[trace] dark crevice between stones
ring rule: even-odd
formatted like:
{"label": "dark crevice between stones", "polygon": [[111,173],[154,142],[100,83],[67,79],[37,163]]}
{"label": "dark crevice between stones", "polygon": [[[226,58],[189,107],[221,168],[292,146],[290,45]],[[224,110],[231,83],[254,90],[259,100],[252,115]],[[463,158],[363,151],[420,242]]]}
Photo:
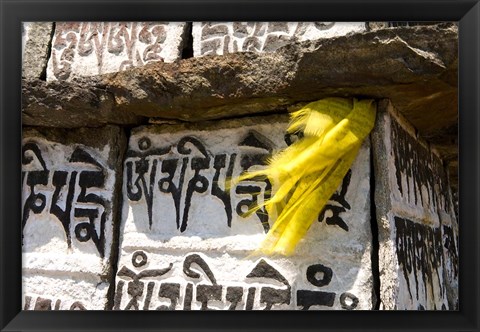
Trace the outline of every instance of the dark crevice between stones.
{"label": "dark crevice between stones", "polygon": [[181,59],[185,59],[192,58],[193,56],[193,36],[192,32],[193,28],[192,29],[193,23],[191,22],[187,22],[187,25],[185,38],[181,56]]}
{"label": "dark crevice between stones", "polygon": [[419,22],[405,21],[399,22],[401,21],[396,21],[392,22],[388,22],[388,27],[410,27],[414,26],[431,25],[435,25],[443,23],[445,23],[446,22],[440,21],[430,21],[432,22],[427,21]]}
{"label": "dark crevice between stones", "polygon": [[225,116],[219,119],[217,119],[207,120],[209,121],[230,120],[235,120],[239,119],[248,118],[259,116],[270,116],[282,114],[287,114],[288,112],[287,108],[278,108],[278,109],[270,111],[262,112],[258,112],[254,114],[245,114],[230,116]]}
{"label": "dark crevice between stones", "polygon": [[41,72],[39,79],[43,81],[46,81],[47,79],[47,70],[48,64],[51,54],[53,40],[55,33],[56,26],[56,22],[53,22],[51,31],[50,38],[47,48],[47,57]]}
{"label": "dark crevice between stones", "polygon": [[[295,107],[296,104],[290,104],[284,107],[280,106],[273,110],[269,111],[257,112],[249,114],[225,115],[221,117],[216,117],[208,119],[196,119],[190,120],[184,119],[177,117],[147,117],[147,122],[143,122],[139,124],[131,125],[131,127],[135,127],[143,125],[151,125],[174,124],[190,124],[197,123],[195,124],[209,123],[226,120],[235,120],[246,119],[254,117],[272,116],[286,114],[290,112],[289,107]],[[298,107],[299,110],[302,107]]]}
{"label": "dark crevice between stones", "polygon": [[372,237],[371,256],[371,264],[373,284],[372,295],[372,310],[379,310],[381,301],[380,294],[380,283],[379,260],[379,231],[377,221],[376,209],[375,200],[375,179],[373,147],[374,142],[370,135],[370,203],[370,217]]}
{"label": "dark crevice between stones", "polygon": [[[234,120],[259,116],[270,116],[283,114],[287,114],[291,111],[289,111],[289,107],[294,107],[295,105],[296,104],[292,103],[291,104],[283,106],[278,106],[277,108],[267,111],[261,111],[253,113],[247,114],[225,115],[220,118],[214,118],[206,120],[191,121],[179,120],[188,123],[197,122],[210,121],[210,122],[222,120]],[[302,107],[298,107],[299,110]],[[309,103],[305,103],[303,104],[307,104]]]}
{"label": "dark crevice between stones", "polygon": [[[115,278],[117,273],[120,248],[120,231],[122,219],[123,203],[123,170],[124,160],[128,147],[128,143],[130,135],[130,129],[119,127],[123,130],[123,134],[120,139],[124,141],[124,149],[120,150],[119,153],[120,166],[116,175],[115,191],[117,194],[113,206],[113,217],[114,219],[112,237],[112,244],[110,258],[111,269],[108,278],[109,284],[109,288],[107,292],[107,302],[105,306],[105,310],[112,310],[114,305],[115,289],[116,291]],[[122,142],[117,142],[117,144],[122,144]]]}

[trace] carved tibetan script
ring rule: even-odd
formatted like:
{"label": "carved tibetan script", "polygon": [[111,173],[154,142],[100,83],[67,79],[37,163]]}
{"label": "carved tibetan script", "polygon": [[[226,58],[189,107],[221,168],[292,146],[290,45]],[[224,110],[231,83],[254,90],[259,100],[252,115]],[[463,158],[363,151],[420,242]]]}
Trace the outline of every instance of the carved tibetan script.
{"label": "carved tibetan script", "polygon": [[[215,220],[211,220],[212,223],[222,218],[225,226],[231,228],[234,221],[244,219],[255,220],[265,234],[269,231],[271,224],[270,216],[264,208],[257,209],[253,216],[246,214],[249,208],[256,207],[271,196],[273,186],[270,180],[257,178],[240,182],[234,186],[229,186],[229,180],[246,171],[265,166],[266,162],[279,145],[257,131],[251,129],[240,138],[235,146],[229,146],[227,151],[217,152],[201,139],[193,135],[180,136],[173,143],[158,146],[152,143],[153,138],[147,135],[137,137],[134,148],[129,149],[125,160],[124,193],[133,206],[140,204],[144,207],[149,230],[153,227],[162,232],[171,228],[173,222],[178,234],[185,232],[195,220],[204,216],[196,216],[192,208],[194,200],[203,206],[208,215],[208,201],[215,201],[215,207],[221,207],[222,212],[215,210]],[[350,183],[351,171],[349,171],[337,193],[333,196],[319,216],[318,221],[335,226],[348,233],[348,223],[342,219],[342,213],[351,209],[350,204],[344,199]],[[291,135],[282,136],[282,145],[286,146],[292,143]],[[174,218],[166,218],[169,210],[175,211]]]}
{"label": "carved tibetan script", "polygon": [[[154,268],[147,264],[149,259],[146,252],[139,250],[131,254],[131,268],[124,265],[118,270],[114,306],[114,310],[270,310],[280,308],[293,308],[301,310],[308,310],[312,307],[319,308],[330,308],[337,302],[343,310],[354,310],[360,301],[353,293],[345,292],[340,294],[330,291],[319,290],[329,285],[333,276],[333,270],[329,267],[319,263],[310,265],[303,271],[310,287],[306,289],[293,289],[291,284],[283,274],[266,259],[259,259],[246,271],[239,271],[238,280],[233,280],[226,284],[219,282],[216,277],[205,256],[195,253],[191,253],[184,257],[183,262],[176,264],[172,263],[158,268]],[[182,274],[172,279],[174,269],[181,270]]]}
{"label": "carved tibetan script", "polygon": [[185,23],[151,22],[61,22],[56,24],[55,33],[52,43],[51,57],[49,63],[48,80],[54,79],[65,80],[75,76],[88,76],[121,71],[132,67],[141,66],[154,62],[170,62],[176,60],[180,55],[181,40],[184,30]]}
{"label": "carved tibetan script", "polygon": [[[73,243],[92,243],[100,257],[104,258],[106,250],[107,219],[111,221],[113,188],[109,171],[102,163],[97,160],[98,156],[87,148],[82,146],[76,146],[66,157],[67,161],[56,159],[61,157],[42,152],[46,146],[34,140],[24,142],[22,153],[22,174],[23,194],[22,229],[25,229],[27,223],[31,218],[32,228],[39,215],[48,215],[51,221],[61,224],[67,245],[70,249]],[[46,234],[43,236],[51,236],[56,234]]]}

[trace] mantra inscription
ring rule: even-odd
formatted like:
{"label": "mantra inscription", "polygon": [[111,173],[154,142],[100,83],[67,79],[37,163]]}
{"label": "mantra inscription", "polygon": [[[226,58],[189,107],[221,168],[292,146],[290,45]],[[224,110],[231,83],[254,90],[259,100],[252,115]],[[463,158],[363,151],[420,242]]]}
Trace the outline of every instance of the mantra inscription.
{"label": "mantra inscription", "polygon": [[108,172],[89,151],[82,147],[75,148],[69,157],[67,163],[53,163],[49,170],[42,154],[40,143],[29,141],[22,146],[22,168],[23,200],[22,231],[31,216],[46,213],[55,216],[62,226],[64,231],[68,247],[72,247],[72,237],[80,242],[93,242],[100,256],[104,258],[106,247],[106,221],[111,216],[112,204],[110,200],[112,188],[106,188]]}
{"label": "mantra inscription", "polygon": [[[294,290],[286,278],[264,258],[255,263],[248,274],[236,283],[222,285],[216,280],[215,275],[204,257],[196,253],[189,254],[184,258],[182,266],[183,278],[182,282],[171,282],[167,280],[171,275],[174,267],[173,263],[158,269],[145,268],[148,262],[148,257],[146,251],[138,250],[132,254],[131,262],[134,270],[123,265],[118,271],[114,304],[114,310],[193,310],[197,308],[201,310],[217,310],[222,308],[230,310],[270,310],[279,305],[294,306],[303,310],[308,310],[312,307],[333,307],[338,294],[319,290],[303,289]],[[329,285],[333,276],[332,269],[321,264],[310,265],[304,272],[310,285],[320,288]],[[338,297],[338,301],[344,310],[354,310],[360,301],[356,296],[348,292],[343,292]]]}
{"label": "mantra inscription", "polygon": [[[395,238],[397,258],[407,284],[408,291],[411,299],[420,300],[420,294],[424,294],[424,300],[429,301],[435,304],[446,297],[446,290],[443,281],[443,270],[444,262],[443,245],[441,228],[436,228],[414,222],[404,218],[394,217],[396,230],[396,238]],[[411,284],[410,277],[413,276],[414,284]],[[423,292],[420,292],[420,288],[423,284]],[[435,298],[435,294],[439,294],[440,298]]]}
{"label": "mantra inscription", "polygon": [[[193,136],[184,136],[174,144],[162,147],[154,147],[150,137],[144,136],[137,140],[138,149],[127,151],[125,163],[125,175],[124,188],[128,200],[132,203],[137,202],[145,204],[148,218],[148,225],[151,230],[154,223],[162,222],[162,214],[158,211],[175,208],[175,228],[181,233],[187,230],[190,223],[190,213],[193,198],[211,196],[221,203],[227,226],[231,227],[236,216],[243,218],[250,217],[246,213],[249,207],[255,207],[264,200],[269,198],[272,190],[272,183],[267,179],[256,178],[244,181],[230,188],[228,180],[254,167],[263,166],[275,147],[267,138],[252,129],[238,144],[237,152],[227,153],[212,153],[203,141]],[[345,231],[349,230],[347,223],[341,218],[341,214],[351,208],[345,198],[350,182],[352,173],[350,169],[339,188],[319,215],[318,222],[324,221],[329,225],[334,225]],[[266,234],[271,227],[268,212],[261,208],[255,212],[256,218]],[[153,206],[160,198],[164,199],[166,194],[170,199],[171,204]],[[290,144],[295,140],[288,134],[285,138],[285,144]]]}
{"label": "mantra inscription", "polygon": [[51,298],[47,298],[40,296],[30,296],[26,295],[24,299],[24,305],[23,310],[49,311],[50,310],[87,310],[83,303],[79,301],[66,301],[61,299],[57,299],[53,300]]}
{"label": "mantra inscription", "polygon": [[395,165],[395,175],[399,192],[401,196],[416,205],[420,204],[424,206],[428,206],[445,211],[452,211],[452,206],[447,194],[449,192],[447,176],[441,160],[432,153],[417,140],[410,136],[408,132],[404,130],[397,121],[391,120],[391,142],[395,142],[392,146]]}
{"label": "mantra inscription", "polygon": [[213,23],[209,22],[207,23],[201,23],[200,30],[200,55],[217,54],[218,55],[237,52],[273,52],[279,48],[289,43],[294,39],[303,39],[307,32],[314,35],[326,30],[333,29],[335,22],[301,22],[297,23],[279,22],[253,22]]}
{"label": "mantra inscription", "polygon": [[[55,35],[52,42],[51,63],[53,74],[56,79],[64,80],[69,78],[73,71],[92,70],[91,75],[120,71],[133,67],[164,60],[163,51],[169,30],[169,23],[155,22],[70,22],[56,24]],[[89,61],[85,68],[74,69],[74,64],[82,59]]]}

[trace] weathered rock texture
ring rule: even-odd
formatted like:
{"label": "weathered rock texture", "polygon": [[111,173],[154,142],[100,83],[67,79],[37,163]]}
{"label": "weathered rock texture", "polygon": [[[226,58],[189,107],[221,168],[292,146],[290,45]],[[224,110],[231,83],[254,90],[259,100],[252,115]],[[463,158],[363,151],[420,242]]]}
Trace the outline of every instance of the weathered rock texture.
{"label": "weathered rock texture", "polygon": [[327,38],[345,35],[349,33],[362,32],[366,30],[366,22],[194,22],[192,30],[193,38],[193,52],[194,56],[215,55],[220,55],[239,52],[274,52],[279,48],[295,41],[315,40],[322,38]]}
{"label": "weathered rock texture", "polygon": [[[77,121],[69,121],[68,112],[70,100],[81,100],[92,94],[97,95],[99,90],[108,92],[113,98],[112,104],[105,102],[105,108],[92,108],[101,119],[124,118],[125,114],[191,121],[229,117],[260,113],[285,111],[291,105],[319,99],[326,96],[359,96],[379,98],[389,98],[396,107],[419,131],[420,135],[433,141],[446,135],[454,140],[458,115],[457,109],[458,29],[453,23],[430,26],[401,27],[354,34],[346,36],[288,45],[273,53],[259,54],[243,53],[187,59],[173,63],[156,63],[109,75],[93,77],[88,81],[65,83],[61,86],[63,94],[70,97],[53,103],[58,110],[65,110],[65,116],[57,116],[56,126],[70,127]],[[37,101],[50,91],[50,85],[41,85],[35,82],[24,82],[23,107],[24,117],[37,125],[50,125],[49,117],[55,117],[51,106],[39,107]],[[457,155],[454,142],[447,153]],[[133,123],[137,119],[129,118]]]}
{"label": "weathered rock texture", "polygon": [[22,24],[22,56],[23,58],[22,77],[29,79],[36,79],[45,78],[48,58],[50,50],[51,40],[54,26],[52,22],[26,22]]}
{"label": "weathered rock texture", "polygon": [[258,247],[273,222],[263,209],[252,215],[244,215],[249,206],[261,203],[277,185],[267,180],[244,181],[228,189],[226,179],[237,176],[244,170],[262,167],[273,151],[285,147],[298,138],[294,135],[285,135],[288,118],[273,116],[178,126],[172,125],[139,127],[133,130],[124,166],[124,204],[121,233],[121,252],[116,280],[115,309],[205,309],[209,308],[238,310],[251,309],[373,309],[372,291],[370,208],[370,166],[369,145],[367,141],[340,187],[291,257],[251,255]]}
{"label": "weathered rock texture", "polygon": [[[299,102],[314,100],[330,95],[359,95],[380,98],[388,97],[409,119],[419,129],[430,135],[455,123],[457,115],[456,101],[457,85],[457,27],[453,25],[389,29],[309,42],[292,44],[280,49],[276,53],[260,54],[247,53],[213,57],[194,58],[171,64],[160,63],[102,77],[100,82],[115,95],[116,107],[120,109],[129,108],[142,115],[188,120],[211,119],[271,111]],[[434,109],[439,123],[432,125],[430,109]]]}
{"label": "weathered rock texture", "polygon": [[24,128],[23,135],[22,164],[23,207],[22,232],[24,309],[105,309],[107,304],[107,294],[113,273],[112,262],[117,258],[118,235],[114,235],[118,230],[118,190],[126,141],[123,132],[117,127],[109,126],[99,129],[90,129],[86,128],[74,130]]}
{"label": "weathered rock texture", "polygon": [[60,22],[56,24],[55,33],[52,43],[52,49],[48,65],[47,80],[69,80],[76,76],[89,76],[119,71],[153,62],[171,62],[180,58],[186,29],[186,23],[174,22]]}
{"label": "weathered rock texture", "polygon": [[[456,187],[457,147],[457,111],[458,27],[454,24],[389,28],[381,22],[361,23],[356,33],[348,34],[339,23],[197,23],[193,23],[193,52],[202,57],[179,60],[186,23],[166,24],[158,23],[57,23],[49,65],[49,76],[45,78],[47,39],[49,25],[24,25],[24,77],[22,87],[22,117],[25,127],[23,147],[23,272],[25,309],[162,309],[373,309],[381,301],[381,309],[458,309],[458,226],[448,186]],[[265,181],[245,181],[229,189],[225,180],[245,170],[264,166],[266,156],[297,139],[285,133],[287,114],[312,101],[331,96],[389,99],[392,104],[382,100],[371,141],[366,141],[349,173],[292,258],[250,256],[273,222],[265,213],[245,215],[246,206],[262,202],[276,184]],[[122,130],[116,125],[129,128],[128,147]],[[375,252],[377,223],[380,252]],[[375,202],[370,202],[370,191],[375,189]],[[253,51],[219,56],[212,53],[227,53]],[[449,180],[444,166],[451,170]]]}
{"label": "weathered rock texture", "polygon": [[130,111],[126,110],[118,110],[114,109],[114,96],[103,88],[93,87],[86,88],[83,84],[69,84],[65,82],[56,81],[49,83],[39,80],[28,81],[24,80],[22,87],[22,119],[23,125],[32,126],[55,127],[65,128],[98,127],[108,124],[116,124],[121,125],[138,124],[142,122],[142,118]]}
{"label": "weathered rock texture", "polygon": [[440,159],[422,139],[417,139],[414,128],[405,121],[403,117],[394,110],[391,104],[383,102],[380,106],[374,131],[372,135],[374,163],[376,217],[379,231],[379,260],[381,284],[380,292],[383,309],[428,309],[458,309],[458,228],[444,166]]}

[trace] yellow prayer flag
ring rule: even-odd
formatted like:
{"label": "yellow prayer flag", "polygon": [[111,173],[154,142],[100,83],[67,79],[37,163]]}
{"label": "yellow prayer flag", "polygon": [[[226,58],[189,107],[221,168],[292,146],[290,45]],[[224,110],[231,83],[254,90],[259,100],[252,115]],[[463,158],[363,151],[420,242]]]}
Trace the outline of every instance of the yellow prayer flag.
{"label": "yellow prayer flag", "polygon": [[354,161],[363,141],[369,134],[373,128],[376,114],[376,106],[374,100],[364,100],[337,98],[327,98],[322,100],[310,103],[298,111],[291,114],[291,121],[287,131],[291,133],[302,131],[305,136],[296,142],[273,156],[265,169],[246,173],[240,176],[235,182],[259,176],[268,177],[271,181],[279,184],[278,188],[272,197],[260,206],[253,208],[251,212],[264,206],[270,216],[278,216],[258,251],[265,254],[278,254],[289,255],[293,253],[297,244],[305,235],[312,224],[316,220],[327,202],[339,186]]}

